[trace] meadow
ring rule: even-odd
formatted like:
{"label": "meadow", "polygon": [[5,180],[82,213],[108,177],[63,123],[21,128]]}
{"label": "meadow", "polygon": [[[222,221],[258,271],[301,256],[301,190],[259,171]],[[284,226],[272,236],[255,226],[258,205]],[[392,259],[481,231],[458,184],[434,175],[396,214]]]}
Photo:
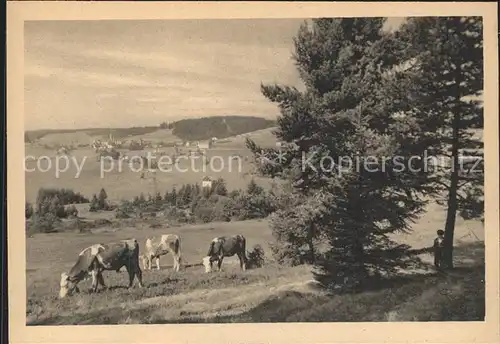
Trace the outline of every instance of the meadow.
{"label": "meadow", "polygon": [[[375,284],[362,293],[337,295],[327,293],[313,285],[311,270],[308,266],[284,267],[274,264],[267,244],[272,236],[266,220],[202,224],[168,228],[166,223],[158,228],[151,228],[147,220],[138,220],[133,225],[105,226],[88,233],[67,232],[47,234],[39,233],[27,239],[27,311],[27,325],[166,323],[197,322],[272,322],[295,321],[403,321],[482,320],[484,316],[484,233],[480,223],[473,221],[458,221],[457,228],[456,269],[451,272],[435,272],[430,266],[432,256],[427,253],[422,253],[423,268],[418,271],[403,271],[400,278]],[[161,260],[161,270],[143,271],[144,288],[127,289],[127,272],[106,272],[104,276],[109,289],[95,294],[89,293],[90,281],[82,281],[80,294],[61,300],[57,296],[60,273],[70,269],[80,251],[88,245],[98,242],[111,242],[130,237],[138,238],[142,250],[146,236],[172,233],[180,235],[182,242],[183,268],[177,273],[171,270],[172,259],[169,255]],[[213,236],[241,233],[247,238],[247,250],[257,244],[262,245],[266,254],[266,264],[262,267],[241,272],[235,258],[229,258],[224,261],[222,272],[205,273],[200,263]],[[416,225],[413,234],[399,235],[397,239],[417,249],[427,248],[432,241],[434,230],[445,213],[435,207]],[[103,217],[103,213],[85,216]]]}
{"label": "meadow", "polygon": [[[155,227],[149,219],[115,220],[113,212],[89,213],[87,204],[79,204],[79,217],[89,220],[106,217],[110,222],[83,234],[74,229],[58,233],[38,233],[26,238],[26,262],[27,296],[26,321],[28,325],[164,323],[195,322],[272,322],[295,321],[399,321],[484,320],[484,229],[481,221],[466,221],[457,217],[455,237],[456,242],[455,257],[456,269],[450,272],[437,272],[431,267],[432,257],[426,250],[432,243],[436,230],[444,226],[445,212],[443,208],[435,204],[430,205],[426,213],[413,227],[412,233],[395,235],[396,240],[421,251],[422,267],[417,271],[402,271],[399,278],[375,283],[361,293],[337,295],[328,293],[316,287],[312,280],[311,268],[307,266],[285,267],[273,263],[268,244],[272,237],[267,219],[177,226],[171,226],[166,218],[154,219]],[[127,276],[125,272],[106,272],[104,278],[110,289],[93,294],[87,291],[91,281],[82,282],[82,293],[62,300],[58,299],[59,280],[61,272],[70,270],[81,250],[94,243],[105,243],[133,237],[141,243],[141,251],[147,236],[171,233],[180,235],[182,243],[183,267],[179,273],[172,272],[170,255],[161,259],[162,270],[143,271],[144,288],[127,289]],[[148,177],[141,180],[139,174],[126,168],[106,173],[104,178],[100,178],[100,164],[95,158],[95,153],[86,147],[71,152],[78,161],[88,157],[79,177],[75,179],[76,167],[71,167],[56,178],[53,172],[26,172],[26,198],[33,203],[40,187],[68,188],[89,197],[104,187],[110,200],[130,199],[142,193],[161,193],[186,183],[200,183],[205,175],[225,178],[228,190],[243,189],[253,177],[259,185],[269,186],[272,181],[253,176],[249,160],[243,162],[241,171],[225,169],[219,172],[197,171],[158,173],[155,181]],[[247,250],[258,244],[262,246],[266,254],[266,263],[263,267],[241,272],[235,258],[225,259],[222,272],[205,274],[200,262],[214,236],[243,234],[247,239]],[[233,155],[250,156],[250,152],[244,147],[245,137],[249,136],[261,145],[274,145],[273,137],[269,128],[249,134],[232,137],[208,152],[208,156],[216,155],[228,158]],[[26,146],[26,155],[40,156],[47,155],[55,162],[55,151],[31,144]],[[139,152],[125,152],[130,155]]]}

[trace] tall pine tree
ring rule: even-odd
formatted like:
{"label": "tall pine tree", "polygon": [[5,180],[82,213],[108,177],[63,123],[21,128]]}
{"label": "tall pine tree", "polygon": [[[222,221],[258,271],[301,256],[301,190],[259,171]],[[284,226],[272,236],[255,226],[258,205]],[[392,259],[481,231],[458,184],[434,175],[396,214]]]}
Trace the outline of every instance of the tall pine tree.
{"label": "tall pine tree", "polygon": [[[409,154],[414,146],[404,146],[406,138],[396,134],[402,125],[401,119],[390,112],[390,105],[382,92],[385,75],[394,68],[399,56],[391,52],[396,41],[383,30],[384,18],[348,18],[342,19],[315,19],[301,27],[294,41],[296,66],[307,89],[303,93],[294,87],[277,85],[262,85],[262,92],[270,100],[278,104],[281,112],[276,133],[278,139],[287,143],[286,148],[272,163],[279,166],[280,175],[292,182],[294,191],[305,203],[296,205],[299,215],[313,218],[299,221],[308,225],[301,229],[306,233],[301,238],[322,238],[328,248],[322,252],[315,252],[316,279],[333,285],[358,284],[373,272],[390,273],[411,262],[405,252],[406,247],[397,244],[390,239],[390,233],[409,230],[411,224],[422,212],[426,201],[419,196],[431,189],[428,178],[416,175],[407,168],[400,168],[403,161],[410,163]],[[310,208],[312,197],[323,205],[312,211],[298,211]],[[249,146],[257,155],[260,148],[250,142]],[[289,236],[280,236],[286,240],[294,240]],[[396,156],[402,157],[402,161],[395,161]]]}

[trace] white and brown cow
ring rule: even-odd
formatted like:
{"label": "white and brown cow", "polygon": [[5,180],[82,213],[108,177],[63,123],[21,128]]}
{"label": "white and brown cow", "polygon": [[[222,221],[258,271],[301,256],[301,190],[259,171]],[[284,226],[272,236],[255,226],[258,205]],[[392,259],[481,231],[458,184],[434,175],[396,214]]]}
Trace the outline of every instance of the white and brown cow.
{"label": "white and brown cow", "polygon": [[90,273],[92,277],[92,290],[96,293],[99,283],[105,288],[102,272],[106,270],[119,272],[124,265],[129,275],[129,289],[133,284],[134,278],[136,275],[139,282],[139,286],[142,287],[142,272],[139,265],[139,245],[136,239],[127,239],[119,242],[106,244],[96,244],[86,248],[80,253],[77,261],[69,273],[63,272],[61,276],[59,297],[63,298],[75,292],[79,292],[78,283],[88,278]]}
{"label": "white and brown cow", "polygon": [[172,234],[165,234],[158,237],[147,238],[145,245],[145,253],[141,257],[143,264],[144,270],[151,270],[152,266],[152,260],[155,259],[156,263],[157,270],[160,270],[160,257],[164,255],[171,254],[173,258],[173,267],[174,271],[179,271],[181,262],[181,244],[179,236]]}
{"label": "white and brown cow", "polygon": [[246,269],[247,260],[246,253],[246,240],[244,236],[240,235],[235,235],[231,236],[222,236],[213,239],[206,257],[203,258],[202,262],[205,268],[205,272],[210,273],[212,270],[213,261],[218,263],[218,271],[221,271],[222,262],[224,257],[230,257],[236,255],[238,256],[240,263],[240,267],[244,272]]}

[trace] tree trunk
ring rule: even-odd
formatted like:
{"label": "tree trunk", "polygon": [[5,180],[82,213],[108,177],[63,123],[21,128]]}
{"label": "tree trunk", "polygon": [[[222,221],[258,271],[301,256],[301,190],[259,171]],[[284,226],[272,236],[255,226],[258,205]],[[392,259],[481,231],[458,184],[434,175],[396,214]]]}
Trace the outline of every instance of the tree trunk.
{"label": "tree trunk", "polygon": [[314,242],[313,243],[314,233],[314,224],[311,224],[309,227],[308,240],[309,249],[311,257],[310,262],[312,264],[316,264]]}
{"label": "tree trunk", "polygon": [[[445,235],[443,255],[443,262],[445,267],[449,268],[453,268],[453,245],[455,224],[457,207],[457,198],[458,176],[458,172],[456,166],[451,173],[451,183],[449,191],[447,206],[447,215],[445,227]],[[454,154],[453,161],[457,160]]]}
{"label": "tree trunk", "polygon": [[453,116],[452,125],[452,148],[451,146],[452,163],[450,177],[450,185],[447,204],[447,216],[445,226],[445,236],[443,254],[443,263],[444,267],[452,269],[453,267],[453,249],[454,233],[457,208],[457,196],[459,176],[459,155],[458,157],[460,130],[460,102],[461,94],[460,90],[461,76],[461,71],[459,66],[457,64],[455,93],[456,105]]}

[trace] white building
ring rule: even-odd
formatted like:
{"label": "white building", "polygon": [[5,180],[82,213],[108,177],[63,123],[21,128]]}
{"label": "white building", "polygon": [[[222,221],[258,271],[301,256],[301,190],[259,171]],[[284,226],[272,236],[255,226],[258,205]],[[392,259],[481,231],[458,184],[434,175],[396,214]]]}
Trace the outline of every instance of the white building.
{"label": "white building", "polygon": [[205,141],[199,142],[198,147],[200,149],[210,149],[212,146],[212,142],[210,139],[209,141]]}
{"label": "white building", "polygon": [[212,186],[212,182],[213,182],[211,178],[207,176],[205,176],[202,180],[202,188],[211,188]]}

